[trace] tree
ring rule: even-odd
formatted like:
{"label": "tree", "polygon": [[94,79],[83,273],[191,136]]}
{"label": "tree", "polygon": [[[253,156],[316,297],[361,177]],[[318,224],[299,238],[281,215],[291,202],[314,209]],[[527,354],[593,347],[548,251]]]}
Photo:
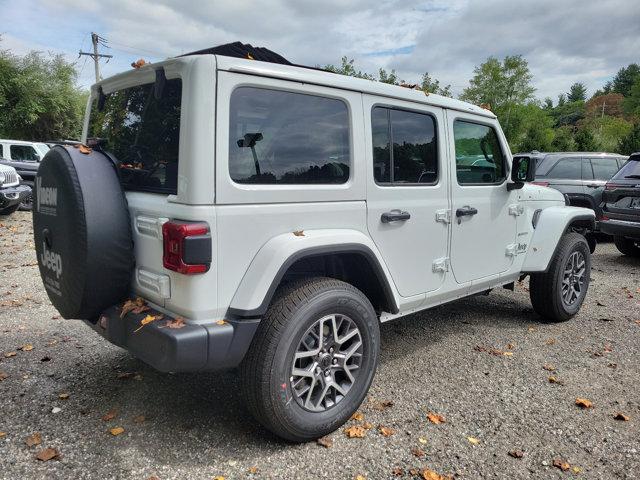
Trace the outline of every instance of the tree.
{"label": "tree", "polygon": [[544,104],[543,108],[546,110],[552,110],[553,108],[553,101],[550,97],[546,97],[544,100]]}
{"label": "tree", "polygon": [[573,136],[573,128],[568,126],[562,126],[564,127],[559,127],[554,130],[554,138],[552,142],[552,150],[561,152],[568,151],[572,151],[576,150],[575,142]]}
{"label": "tree", "polygon": [[624,110],[627,115],[640,117],[640,76],[638,78],[630,89],[628,94],[626,98],[622,101]]}
{"label": "tree", "polygon": [[607,94],[603,94],[593,97],[585,103],[587,117],[599,117],[604,116],[621,117],[623,109],[622,105],[624,97],[618,93],[611,93]]}
{"label": "tree", "polygon": [[629,96],[632,87],[640,77],[640,66],[634,63],[620,69],[611,83],[612,91],[619,93],[626,97]]}
{"label": "tree", "polygon": [[618,152],[624,155],[629,155],[636,152],[640,152],[640,123],[636,123],[633,128],[629,133],[629,134],[622,138],[618,146]]}
{"label": "tree", "polygon": [[392,69],[388,74],[385,69],[381,68],[379,69],[378,80],[379,82],[388,84],[397,85],[405,82],[401,80],[397,77],[396,71]]}
{"label": "tree", "polygon": [[23,57],[13,54],[7,50],[1,50],[0,55],[0,137],[42,141],[61,138],[78,138],[81,132],[82,120],[88,92],[80,90],[76,85],[77,74],[74,65],[66,61],[62,55],[47,55],[33,51]]}
{"label": "tree", "polygon": [[431,77],[428,72],[425,72],[422,77],[421,85],[421,89],[426,92],[440,95],[448,97],[452,97],[451,90],[451,86],[447,85],[443,87],[440,86],[440,82],[436,79]]}
{"label": "tree", "polygon": [[512,118],[508,128],[511,130],[505,130],[505,135],[511,139],[509,143],[513,150],[519,152],[536,150],[541,151],[550,151],[554,136],[553,127],[553,121],[548,112],[535,103],[531,102],[526,105],[517,105],[513,107]]}
{"label": "tree", "polygon": [[567,94],[567,99],[569,102],[586,101],[586,86],[582,83],[577,82],[570,86],[570,90]]}
{"label": "tree", "polygon": [[566,102],[566,96],[565,94],[561,94],[559,95],[558,96],[558,100],[557,105],[558,107],[563,106]]}
{"label": "tree", "polygon": [[586,121],[583,125],[590,130],[593,135],[595,143],[604,151],[615,152],[621,140],[631,132],[633,124],[623,118],[614,117],[613,116],[597,116]]}
{"label": "tree", "polygon": [[599,150],[599,147],[593,135],[589,129],[583,127],[578,130],[574,138],[577,150],[580,151],[590,152]]}
{"label": "tree", "polygon": [[327,65],[321,68],[325,70],[344,75],[371,80],[375,80],[374,76],[356,69],[354,65],[354,59],[348,59],[347,56],[343,56],[341,60],[341,66]]}

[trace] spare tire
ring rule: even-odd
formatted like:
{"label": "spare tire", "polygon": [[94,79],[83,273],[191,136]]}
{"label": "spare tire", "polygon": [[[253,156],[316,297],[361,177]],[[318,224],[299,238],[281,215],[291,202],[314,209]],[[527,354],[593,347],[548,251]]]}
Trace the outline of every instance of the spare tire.
{"label": "spare tire", "polygon": [[103,310],[124,299],[128,295],[134,264],[133,243],[128,205],[113,162],[104,154],[84,147],[79,148],[56,146],[47,152],[38,169],[33,192],[33,217],[34,239],[39,269],[45,288],[52,303],[64,318],[95,320]]}

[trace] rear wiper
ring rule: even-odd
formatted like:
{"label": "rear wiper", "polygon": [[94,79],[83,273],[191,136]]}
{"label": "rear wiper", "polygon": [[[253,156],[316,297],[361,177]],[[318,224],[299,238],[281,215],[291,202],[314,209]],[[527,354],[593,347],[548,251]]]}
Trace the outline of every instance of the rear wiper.
{"label": "rear wiper", "polygon": [[631,174],[633,175],[628,175],[623,178],[637,179],[640,179],[640,174]]}

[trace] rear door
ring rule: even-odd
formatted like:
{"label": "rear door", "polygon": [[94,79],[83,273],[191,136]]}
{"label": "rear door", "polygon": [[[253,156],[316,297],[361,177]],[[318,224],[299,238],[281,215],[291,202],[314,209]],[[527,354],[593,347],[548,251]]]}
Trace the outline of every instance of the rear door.
{"label": "rear door", "polygon": [[640,159],[636,160],[629,160],[613,177],[608,183],[603,194],[604,206],[603,213],[608,217],[615,220],[633,221],[636,222],[640,221]]}
{"label": "rear door", "polygon": [[369,232],[385,260],[401,297],[409,297],[436,290],[441,286],[445,278],[448,260],[447,245],[449,226],[450,205],[448,195],[445,122],[443,112],[440,108],[399,101],[388,103],[378,97],[363,95],[367,152],[367,222]]}

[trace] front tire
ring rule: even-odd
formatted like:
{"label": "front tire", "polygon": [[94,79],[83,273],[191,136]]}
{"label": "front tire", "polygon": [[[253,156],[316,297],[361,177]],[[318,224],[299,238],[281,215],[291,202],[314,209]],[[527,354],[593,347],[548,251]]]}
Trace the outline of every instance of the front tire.
{"label": "front tire", "polygon": [[366,296],[350,284],[331,278],[312,278],[293,283],[282,290],[261,321],[249,351],[241,366],[241,381],[247,407],[258,421],[273,433],[289,441],[302,442],[316,439],[334,431],[347,421],[363,401],[374,377],[378,361],[380,338],[377,315]]}
{"label": "front tire", "polygon": [[614,236],[614,243],[616,247],[622,254],[633,257],[640,257],[640,241],[620,236]]}
{"label": "front tire", "polygon": [[591,260],[589,245],[583,236],[577,233],[569,233],[562,236],[552,258],[547,272],[530,274],[530,297],[534,310],[547,321],[554,322],[566,321],[577,314],[586,296],[590,280]]}
{"label": "front tire", "polygon": [[18,209],[19,205],[13,205],[15,206],[8,207],[1,210],[0,211],[0,215],[5,216],[7,216],[13,214]]}

